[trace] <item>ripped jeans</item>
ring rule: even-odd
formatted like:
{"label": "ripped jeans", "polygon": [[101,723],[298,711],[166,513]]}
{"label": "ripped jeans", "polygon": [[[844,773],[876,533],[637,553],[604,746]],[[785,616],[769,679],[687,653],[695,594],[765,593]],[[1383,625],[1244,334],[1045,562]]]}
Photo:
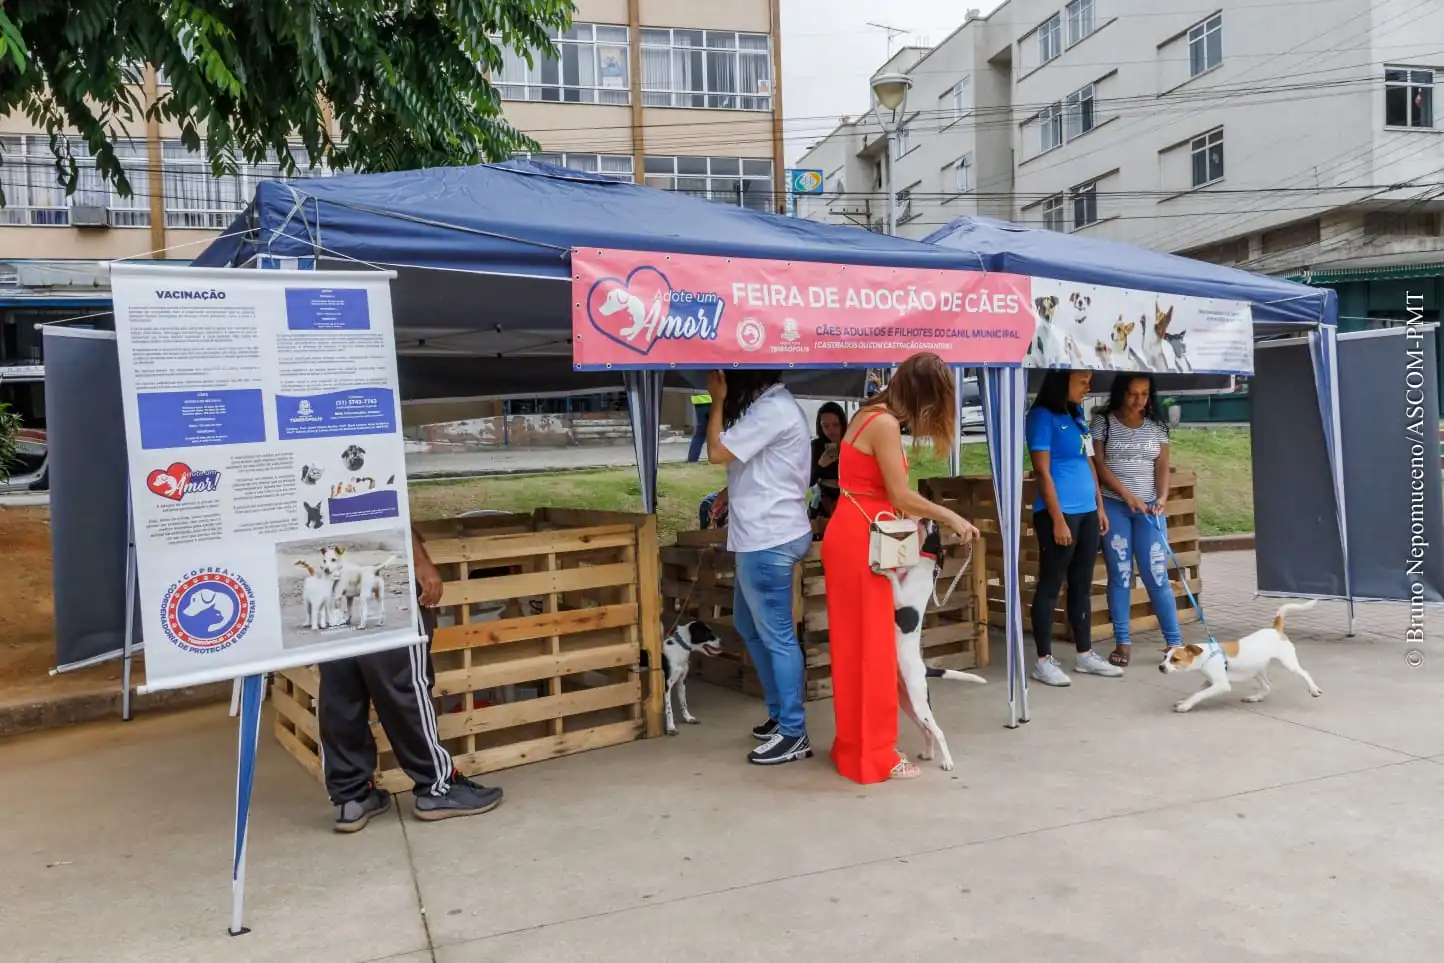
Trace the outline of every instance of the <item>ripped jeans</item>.
{"label": "ripped jeans", "polygon": [[1116,644],[1130,644],[1131,596],[1135,563],[1151,602],[1167,645],[1174,646],[1182,643],[1175,600],[1168,576],[1169,561],[1166,544],[1166,521],[1160,517],[1157,522],[1163,526],[1163,532],[1149,515],[1133,513],[1122,501],[1105,497],[1103,501],[1110,528],[1103,539],[1102,551],[1108,571],[1107,599]]}

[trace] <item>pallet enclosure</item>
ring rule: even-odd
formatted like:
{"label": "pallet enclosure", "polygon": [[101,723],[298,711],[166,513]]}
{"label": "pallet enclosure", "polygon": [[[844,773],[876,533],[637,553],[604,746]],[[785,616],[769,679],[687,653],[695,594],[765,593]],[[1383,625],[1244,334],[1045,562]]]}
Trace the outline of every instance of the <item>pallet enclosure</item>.
{"label": "pallet enclosure", "polygon": [[[725,549],[726,531],[679,532],[677,544],[661,550],[663,617],[665,626],[696,618],[712,626],[725,646],[722,656],[700,659],[692,676],[761,698],[762,692],[754,665],[732,620],[735,565],[733,555]],[[930,604],[924,620],[923,655],[930,665],[947,668],[968,669],[988,665],[987,605],[984,545],[975,546],[973,561],[944,607]],[[793,613],[805,654],[805,700],[810,701],[832,697],[825,573],[821,562],[821,543],[816,541],[794,574]],[[940,596],[964,561],[952,556],[945,565],[938,589]]]}
{"label": "pallet enclosure", "polygon": [[[962,476],[921,480],[919,490],[924,496],[957,512],[988,535],[988,610],[995,626],[1006,628],[1006,613],[1003,597],[1004,573],[1001,544],[998,538],[998,514],[991,476]],[[1169,580],[1177,602],[1180,624],[1198,621],[1198,612],[1189,602],[1181,581],[1184,577],[1196,597],[1202,597],[1201,558],[1196,510],[1196,475],[1191,472],[1171,472],[1166,512],[1169,542],[1182,570],[1169,559]],[[1019,573],[1022,579],[1020,592],[1025,630],[1037,580],[1039,553],[1033,523],[1033,507],[1038,491],[1031,471],[1024,476]],[[1095,565],[1092,598],[1092,641],[1111,639],[1113,632],[1106,599],[1107,572],[1101,552]],[[1131,599],[1131,631],[1135,633],[1157,629],[1158,619],[1135,571]],[[1060,594],[1053,627],[1054,639],[1072,640],[1064,610],[1064,600]]]}
{"label": "pallet enclosure", "polygon": [[[464,775],[473,775],[661,734],[660,633],[655,516],[540,508],[532,514],[472,517],[416,523],[445,582],[432,648],[439,737]],[[319,777],[319,730],[315,712],[320,670],[308,667],[275,674],[272,696],[276,711],[276,736],[286,750]],[[372,729],[380,751],[376,784],[391,791],[408,791],[412,782],[397,766],[389,741],[373,715]],[[636,668],[646,650],[653,670],[647,697]]]}

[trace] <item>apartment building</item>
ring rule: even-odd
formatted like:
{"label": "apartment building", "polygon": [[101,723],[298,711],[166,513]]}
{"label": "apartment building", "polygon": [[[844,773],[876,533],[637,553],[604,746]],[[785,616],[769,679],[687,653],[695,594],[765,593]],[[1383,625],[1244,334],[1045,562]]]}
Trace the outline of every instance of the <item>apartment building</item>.
{"label": "apartment building", "polygon": [[[541,145],[540,160],[760,210],[781,211],[784,198],[779,45],[781,0],[730,0],[725,5],[682,0],[578,0],[572,28],[555,38],[557,54],[526,59],[508,52],[504,69],[491,79],[502,97],[504,115]],[[39,322],[88,315],[105,325],[109,308],[108,278],[100,262],[117,258],[191,258],[245,207],[259,179],[279,176],[279,164],[245,165],[235,177],[214,178],[203,156],[185,151],[175,125],[136,122],[118,147],[135,193],[126,199],[82,167],[79,189],[69,197],[57,186],[47,137],[22,116],[0,117],[1,180],[8,203],[0,211],[0,365],[40,362]],[[167,79],[139,66],[135,75],[147,99],[162,95]]]}
{"label": "apartment building", "polygon": [[[1444,296],[1444,125],[1437,113],[1435,86],[1444,85],[1444,5],[1434,0],[1327,0],[1301,5],[1262,0],[1010,0],[985,17],[972,16],[941,44],[886,66],[913,79],[905,118],[891,150],[900,234],[921,238],[959,214],[991,214],[1029,225],[1125,242],[1337,288],[1345,328],[1381,324],[1403,316],[1406,292],[1424,297],[1425,317],[1438,320]],[[826,195],[799,204],[800,216],[877,226],[886,201],[878,168],[867,166],[880,150],[877,122],[871,117],[842,124],[807,153],[796,166],[834,170]]]}

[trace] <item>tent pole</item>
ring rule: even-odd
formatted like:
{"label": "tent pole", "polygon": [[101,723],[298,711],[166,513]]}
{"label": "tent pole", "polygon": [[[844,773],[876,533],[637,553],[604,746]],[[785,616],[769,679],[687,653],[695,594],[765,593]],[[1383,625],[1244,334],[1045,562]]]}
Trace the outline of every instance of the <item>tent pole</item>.
{"label": "tent pole", "polygon": [[128,490],[127,495],[127,546],[125,582],[126,600],[122,655],[122,685],[121,716],[123,722],[132,719],[132,677],[134,654],[135,601],[138,590],[138,571],[133,523],[133,508]]}
{"label": "tent pole", "polygon": [[243,922],[246,858],[249,819],[260,724],[260,718],[264,675],[249,675],[238,681],[241,688],[240,721],[239,727],[232,885],[232,914],[228,932],[232,937],[250,932]]}

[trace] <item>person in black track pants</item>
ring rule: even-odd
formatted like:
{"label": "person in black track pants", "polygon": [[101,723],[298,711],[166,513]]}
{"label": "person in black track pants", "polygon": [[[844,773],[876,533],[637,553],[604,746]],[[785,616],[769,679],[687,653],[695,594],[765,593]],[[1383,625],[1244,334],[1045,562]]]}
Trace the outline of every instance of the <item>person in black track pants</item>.
{"label": "person in black track pants", "polygon": [[429,645],[435,630],[435,608],[441,600],[442,581],[419,533],[412,531],[418,602],[427,642],[321,664],[318,714],[323,772],[339,832],[358,832],[375,816],[388,811],[392,796],[372,783],[377,761],[377,747],[368,720],[372,704],[400,766],[414,782],[414,813],[417,819],[428,821],[487,813],[501,804],[502,789],[485,787],[459,775],[438,736],[437,720],[431,693],[434,678]]}

